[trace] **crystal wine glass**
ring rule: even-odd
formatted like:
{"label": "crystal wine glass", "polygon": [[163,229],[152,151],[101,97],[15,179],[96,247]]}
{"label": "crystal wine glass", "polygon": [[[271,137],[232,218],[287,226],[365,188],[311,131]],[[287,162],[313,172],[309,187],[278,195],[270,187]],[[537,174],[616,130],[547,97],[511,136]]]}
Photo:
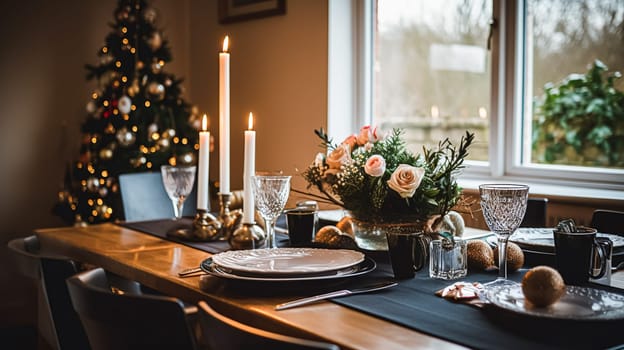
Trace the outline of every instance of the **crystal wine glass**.
{"label": "crystal wine glass", "polygon": [[275,233],[274,225],[277,218],[283,210],[289,195],[290,189],[290,176],[278,175],[257,175],[252,177],[252,185],[255,201],[255,206],[265,221],[265,226],[268,242],[268,248],[276,248]]}
{"label": "crystal wine glass", "polygon": [[525,185],[513,184],[484,184],[479,186],[481,206],[486,223],[490,230],[494,232],[497,237],[498,243],[499,274],[496,280],[488,283],[487,285],[496,285],[509,283],[507,280],[507,245],[509,237],[513,234],[523,220],[526,210],[529,187]]}
{"label": "crystal wine glass", "polygon": [[176,166],[162,165],[161,170],[162,178],[165,189],[172,202],[176,220],[179,220],[182,216],[184,202],[192,190],[195,178],[196,166]]}

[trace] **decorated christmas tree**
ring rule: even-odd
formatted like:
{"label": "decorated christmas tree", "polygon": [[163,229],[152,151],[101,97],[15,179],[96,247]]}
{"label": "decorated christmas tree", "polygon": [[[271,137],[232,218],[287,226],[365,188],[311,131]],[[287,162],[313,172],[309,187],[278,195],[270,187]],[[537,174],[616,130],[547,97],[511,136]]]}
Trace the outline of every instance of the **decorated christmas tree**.
{"label": "decorated christmas tree", "polygon": [[144,0],[119,0],[111,25],[112,31],[107,35],[104,46],[98,50],[99,61],[98,65],[85,65],[88,71],[87,80],[96,80],[97,84],[86,106],[87,117],[82,127],[82,142],[78,160],[68,167],[63,190],[59,192],[59,200],[54,209],[55,214],[61,216],[67,223],[96,223],[115,220],[123,218],[118,181],[118,176],[125,173],[151,171],[160,171],[160,165],[192,164],[196,162],[197,142],[200,119],[196,110],[182,99],[182,80],[164,71],[172,58],[168,43],[157,26],[157,11]]}

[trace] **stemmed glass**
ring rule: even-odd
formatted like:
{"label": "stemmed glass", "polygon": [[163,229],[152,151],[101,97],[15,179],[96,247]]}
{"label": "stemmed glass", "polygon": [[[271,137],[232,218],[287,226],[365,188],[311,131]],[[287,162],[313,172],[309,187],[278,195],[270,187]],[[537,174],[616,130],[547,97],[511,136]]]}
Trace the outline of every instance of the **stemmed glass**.
{"label": "stemmed glass", "polygon": [[481,206],[486,223],[490,230],[494,232],[497,237],[498,243],[499,274],[496,280],[485,284],[489,286],[510,283],[507,279],[507,245],[509,237],[513,234],[523,220],[526,210],[529,187],[525,185],[513,184],[484,184],[479,186]]}
{"label": "stemmed glass", "polygon": [[181,219],[185,200],[189,195],[192,190],[195,178],[196,166],[176,166],[162,165],[161,170],[162,178],[165,189],[172,202],[176,220]]}
{"label": "stemmed glass", "polygon": [[257,175],[252,177],[252,186],[255,199],[255,206],[265,221],[265,229],[267,234],[268,244],[268,248],[276,248],[275,233],[274,225],[277,218],[280,215],[284,208],[290,192],[290,176],[278,175]]}

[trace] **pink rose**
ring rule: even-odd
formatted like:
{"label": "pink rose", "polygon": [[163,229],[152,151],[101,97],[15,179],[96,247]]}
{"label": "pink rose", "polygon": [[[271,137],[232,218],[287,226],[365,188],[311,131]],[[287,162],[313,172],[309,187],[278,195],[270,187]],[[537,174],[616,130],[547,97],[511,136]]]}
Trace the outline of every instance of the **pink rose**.
{"label": "pink rose", "polygon": [[357,143],[361,146],[367,143],[374,143],[382,140],[385,138],[385,134],[377,127],[372,127],[368,125],[361,128],[359,133],[357,137]]}
{"label": "pink rose", "polygon": [[389,187],[398,193],[403,198],[411,198],[420,184],[425,173],[425,169],[404,164],[400,164],[392,174],[390,178],[387,182]]}
{"label": "pink rose", "polygon": [[386,163],[384,158],[380,155],[371,155],[366,162],[364,169],[367,174],[374,177],[379,177],[383,175],[385,171],[386,167]]}
{"label": "pink rose", "polygon": [[371,126],[370,125],[366,125],[361,128],[359,133],[357,137],[357,142],[359,146],[364,145],[369,141],[370,135]]}
{"label": "pink rose", "polygon": [[326,158],[326,162],[331,169],[340,169],[341,165],[349,164],[352,160],[349,147],[347,144],[341,144],[330,153]]}
{"label": "pink rose", "polygon": [[352,152],[357,143],[357,136],[355,135],[350,135],[341,143],[349,146],[349,150]]}

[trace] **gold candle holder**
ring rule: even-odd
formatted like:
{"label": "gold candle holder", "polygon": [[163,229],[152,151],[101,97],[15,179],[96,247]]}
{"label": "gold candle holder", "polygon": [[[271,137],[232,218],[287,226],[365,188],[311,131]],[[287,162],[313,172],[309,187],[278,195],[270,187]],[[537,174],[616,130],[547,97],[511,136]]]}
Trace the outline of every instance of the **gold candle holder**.
{"label": "gold candle holder", "polygon": [[219,239],[222,229],[221,222],[210,213],[203,209],[197,209],[197,212],[193,221],[191,228],[177,229],[167,234],[185,241],[214,241]]}
{"label": "gold candle holder", "polygon": [[232,248],[236,250],[249,249],[253,249],[260,248],[264,246],[266,242],[266,235],[263,229],[258,225],[254,223],[242,223],[239,227],[235,229],[230,237],[229,236],[228,242]]}
{"label": "gold candle holder", "polygon": [[219,201],[220,209],[218,220],[221,225],[221,231],[220,240],[229,240],[233,232],[239,224],[242,217],[242,210],[236,210],[230,211],[230,204],[232,197],[232,193],[224,193],[218,192]]}

